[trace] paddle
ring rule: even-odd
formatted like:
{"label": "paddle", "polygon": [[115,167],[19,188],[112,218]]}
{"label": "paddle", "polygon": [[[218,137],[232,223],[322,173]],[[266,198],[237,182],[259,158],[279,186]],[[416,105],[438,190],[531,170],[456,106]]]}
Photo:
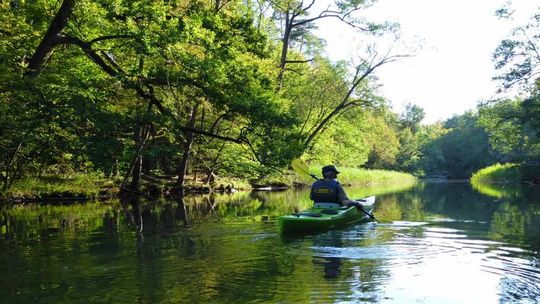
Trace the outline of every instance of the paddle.
{"label": "paddle", "polygon": [[319,180],[319,178],[315,175],[310,172],[308,166],[300,159],[294,159],[291,164],[292,169],[304,177],[310,177],[316,180]]}
{"label": "paddle", "polygon": [[[302,160],[297,158],[298,159],[294,159],[291,163],[291,167],[294,168],[292,169],[301,175],[305,176],[304,177],[308,176],[316,180],[320,180],[317,176],[310,172],[309,168]],[[379,222],[372,214],[368,212],[363,209],[360,209],[356,208],[359,210],[370,217],[373,221]]]}

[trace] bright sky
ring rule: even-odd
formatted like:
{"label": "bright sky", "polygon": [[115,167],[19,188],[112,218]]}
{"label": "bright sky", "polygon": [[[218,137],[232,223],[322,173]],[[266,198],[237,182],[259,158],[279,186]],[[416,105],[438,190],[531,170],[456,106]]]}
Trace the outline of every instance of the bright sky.
{"label": "bright sky", "polygon": [[[402,59],[398,62],[385,65],[376,71],[383,96],[389,99],[397,112],[401,112],[406,103],[416,104],[425,110],[426,116],[423,123],[431,123],[475,108],[478,101],[490,99],[496,95],[497,85],[491,79],[495,74],[492,54],[501,40],[508,36],[512,28],[525,23],[537,10],[540,5],[540,0],[513,0],[511,6],[515,11],[514,20],[506,21],[498,19],[494,12],[505,4],[505,0],[380,0],[364,14],[374,21],[395,21],[401,24],[402,42],[416,49],[414,57]],[[354,58],[355,47],[360,38],[353,38],[353,32],[349,27],[334,20],[325,20],[318,23],[320,30],[317,34],[327,41],[327,50],[329,57],[335,60]],[[406,54],[411,52],[399,51],[394,47],[395,53]]]}

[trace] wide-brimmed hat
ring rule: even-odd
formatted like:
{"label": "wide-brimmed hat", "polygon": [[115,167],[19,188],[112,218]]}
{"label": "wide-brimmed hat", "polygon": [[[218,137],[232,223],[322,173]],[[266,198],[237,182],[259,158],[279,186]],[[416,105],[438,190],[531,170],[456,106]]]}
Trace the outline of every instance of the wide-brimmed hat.
{"label": "wide-brimmed hat", "polygon": [[326,173],[331,172],[335,172],[336,174],[340,173],[336,168],[334,165],[327,165],[322,168],[322,174],[324,175]]}

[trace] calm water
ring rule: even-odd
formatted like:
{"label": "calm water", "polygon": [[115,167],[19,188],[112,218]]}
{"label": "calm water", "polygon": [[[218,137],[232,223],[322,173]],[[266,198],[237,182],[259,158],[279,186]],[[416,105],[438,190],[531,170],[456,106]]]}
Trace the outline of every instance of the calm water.
{"label": "calm water", "polygon": [[422,184],[409,190],[349,189],[351,196],[377,195],[375,215],[382,223],[368,223],[312,235],[287,237],[278,234],[276,216],[309,207],[307,192],[288,191],[277,193],[239,193],[232,195],[187,198],[183,201],[133,201],[79,204],[67,206],[39,206],[5,207],[0,210],[0,303],[244,303],[248,302],[315,303],[538,303],[540,296],[540,190],[536,188],[504,188],[488,187],[474,190],[467,184]]}

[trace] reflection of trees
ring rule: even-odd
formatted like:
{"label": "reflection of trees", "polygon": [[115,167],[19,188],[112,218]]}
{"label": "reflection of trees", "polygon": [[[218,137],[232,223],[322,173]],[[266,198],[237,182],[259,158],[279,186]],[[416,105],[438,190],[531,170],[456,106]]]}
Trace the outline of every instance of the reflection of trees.
{"label": "reflection of trees", "polygon": [[[38,301],[51,302],[55,299],[51,294],[56,295],[66,293],[71,286],[62,276],[66,270],[65,265],[74,260],[74,256],[83,252],[93,250],[90,245],[91,236],[100,231],[107,231],[114,221],[115,213],[113,206],[94,202],[84,204],[62,205],[32,205],[4,207],[0,209],[0,279],[0,299],[6,302],[14,302],[29,303]],[[86,259],[81,261],[81,265],[85,265]],[[114,240],[109,244],[114,248]]]}
{"label": "reflection of trees", "polygon": [[[31,302],[37,297],[46,302],[72,301],[77,302],[182,302],[199,303],[216,301],[233,302],[265,301],[270,302],[315,302],[323,299],[333,302],[343,301],[376,302],[379,293],[377,282],[385,281],[388,274],[384,259],[365,257],[350,259],[340,249],[364,249],[390,242],[396,234],[392,229],[379,229],[371,237],[366,224],[315,235],[286,239],[278,238],[276,226],[260,224],[260,217],[266,215],[273,217],[290,212],[295,208],[304,209],[311,204],[305,191],[286,191],[278,193],[237,193],[230,195],[199,196],[175,200],[148,201],[144,199],[126,200],[121,205],[114,202],[65,206],[27,206],[0,209],[0,247],[0,273],[10,273],[0,277],[0,297],[14,299],[20,302]],[[466,184],[425,184],[417,188],[398,193],[378,195],[375,213],[379,219],[418,221],[434,216],[490,222],[490,231],[484,236],[540,252],[540,207],[537,203],[538,192],[524,190],[519,198],[497,201],[476,192]],[[336,254],[317,254],[313,246],[335,248]],[[467,222],[454,224],[460,229],[467,229]],[[423,233],[420,228],[409,233]],[[450,228],[454,223],[444,223]]]}
{"label": "reflection of trees", "polygon": [[405,192],[378,196],[374,212],[379,220],[388,221],[404,220],[415,221],[421,221],[425,218],[424,209],[424,201],[421,196],[419,196],[417,191],[407,191]]}
{"label": "reflection of trees", "polygon": [[498,184],[492,183],[472,183],[472,188],[480,193],[497,198],[519,197],[523,195],[524,186],[519,184],[508,184],[502,183]]}
{"label": "reflection of trees", "polygon": [[[395,194],[384,195],[378,196],[375,213],[377,217],[387,220],[399,220],[422,221],[429,217],[445,217],[457,220],[469,220],[492,223],[488,238],[515,244],[534,246],[537,251],[540,245],[535,236],[540,235],[540,206],[537,202],[540,195],[540,187],[498,185],[489,186],[500,193],[506,193],[497,201],[476,191],[467,183],[427,183],[411,190]],[[464,223],[445,223],[446,226],[456,225],[462,228],[468,224]]]}
{"label": "reflection of trees", "polygon": [[62,232],[68,235],[74,235],[82,233],[94,231],[104,225],[103,218],[111,218],[115,216],[115,208],[114,204],[105,204],[98,202],[90,202],[83,204],[61,205],[24,205],[0,208],[0,234],[3,239],[18,241],[24,241],[33,239],[41,235],[45,236],[49,233]]}
{"label": "reflection of trees", "polygon": [[481,184],[474,186],[476,190],[487,195],[498,197],[497,203],[492,202],[489,214],[491,223],[489,238],[519,245],[531,247],[535,250],[540,249],[540,240],[534,237],[540,235],[540,206],[538,203],[538,197],[540,197],[540,187],[536,187],[523,185],[499,184]]}
{"label": "reflection of trees", "polygon": [[378,198],[376,204],[375,213],[378,220],[385,221],[391,221],[398,220],[402,219],[403,215],[403,211],[396,195],[389,195],[384,197],[384,199]]}
{"label": "reflection of trees", "polygon": [[375,213],[378,217],[382,218],[379,214],[380,211],[384,215],[389,214],[387,220],[425,221],[429,217],[444,217],[456,219],[461,219],[483,221],[489,221],[492,214],[498,205],[491,199],[480,194],[473,190],[469,184],[465,183],[428,183],[420,184],[414,188],[400,193],[378,196]]}
{"label": "reflection of trees", "polygon": [[144,226],[144,222],[142,216],[141,203],[141,199],[139,195],[127,194],[123,194],[120,199],[121,205],[124,211],[126,219],[134,226],[139,233],[143,232]]}
{"label": "reflection of trees", "polygon": [[507,201],[499,207],[492,217],[490,233],[489,234],[490,238],[507,242],[511,244],[517,244],[522,246],[533,247],[534,250],[540,250],[540,245],[537,236],[540,235],[540,205],[518,202]]}

